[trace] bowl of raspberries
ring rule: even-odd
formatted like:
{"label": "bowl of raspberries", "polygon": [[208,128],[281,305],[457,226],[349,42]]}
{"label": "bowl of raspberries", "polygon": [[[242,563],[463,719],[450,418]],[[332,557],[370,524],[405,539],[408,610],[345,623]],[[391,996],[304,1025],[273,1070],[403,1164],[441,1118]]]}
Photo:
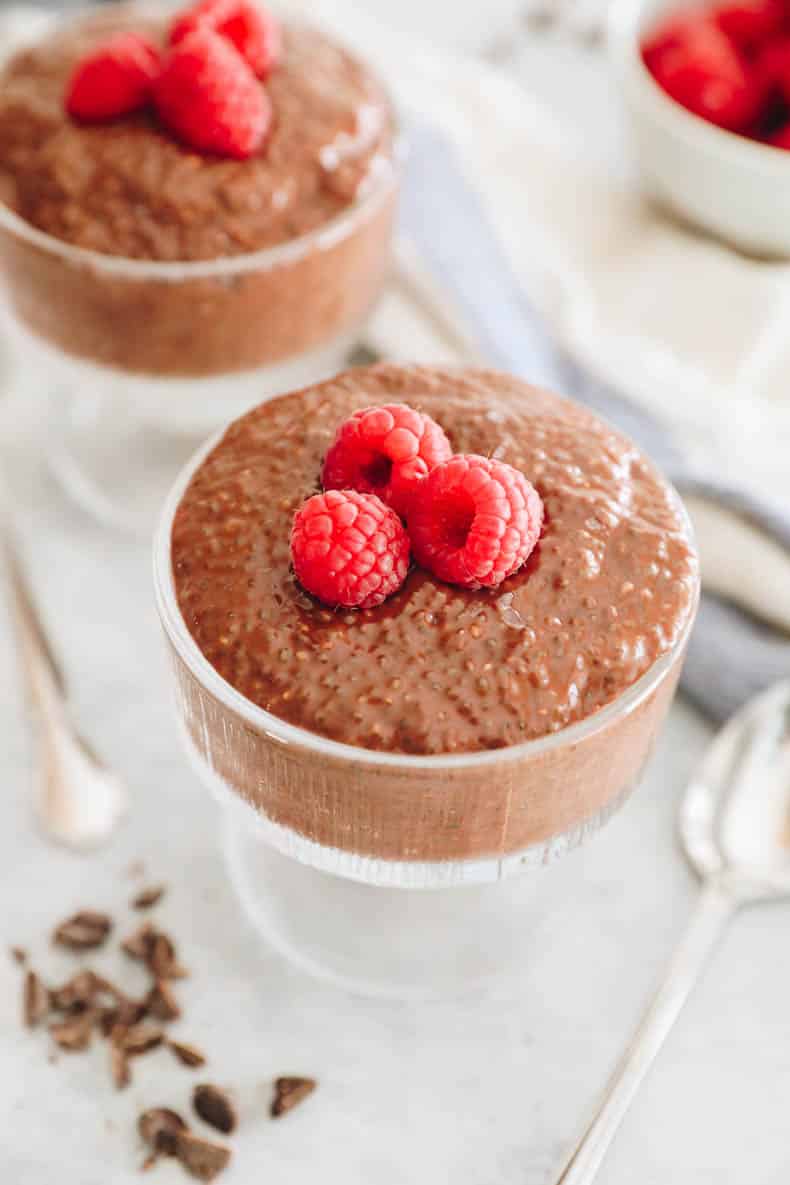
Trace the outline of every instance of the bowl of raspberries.
{"label": "bowl of raspberries", "polygon": [[790,0],[701,0],[679,8],[676,0],[615,0],[610,16],[610,44],[629,119],[640,171],[647,193],[678,216],[749,253],[768,258],[790,258]]}

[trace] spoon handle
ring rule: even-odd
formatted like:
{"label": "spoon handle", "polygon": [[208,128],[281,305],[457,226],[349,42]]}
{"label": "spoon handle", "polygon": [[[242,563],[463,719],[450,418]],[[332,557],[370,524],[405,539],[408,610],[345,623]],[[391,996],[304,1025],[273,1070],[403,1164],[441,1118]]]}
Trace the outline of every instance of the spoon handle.
{"label": "spoon handle", "polygon": [[9,525],[4,519],[0,505],[0,560],[4,559],[12,618],[19,645],[20,663],[37,717],[37,770],[35,807],[45,834],[51,839],[74,848],[94,846],[107,839],[126,810],[127,796],[125,788],[115,774],[102,762],[72,723],[67,709],[65,680],[40,616]]}
{"label": "spoon handle", "polygon": [[43,701],[49,698],[62,699],[66,694],[65,678],[44,628],[34,600],[27,577],[23,569],[10,525],[0,517],[0,547],[6,566],[13,618],[23,653],[23,668],[28,679],[31,693],[39,709],[43,710]]}
{"label": "spoon handle", "polygon": [[710,954],[738,904],[724,886],[708,882],[704,887],[683,936],[670,961],[664,978],[607,1085],[591,1120],[556,1180],[554,1185],[591,1185],[639,1087],[656,1058],[700,975]]}

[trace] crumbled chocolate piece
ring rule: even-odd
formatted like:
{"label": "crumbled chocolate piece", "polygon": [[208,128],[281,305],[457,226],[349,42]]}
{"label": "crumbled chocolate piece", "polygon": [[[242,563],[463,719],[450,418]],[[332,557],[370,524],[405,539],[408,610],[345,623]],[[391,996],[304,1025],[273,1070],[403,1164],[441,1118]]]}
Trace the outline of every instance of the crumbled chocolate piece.
{"label": "crumbled chocolate piece", "polygon": [[12,946],[8,949],[12,959],[19,965],[24,966],[27,961],[27,953],[24,948],[17,946]]}
{"label": "crumbled chocolate piece", "polygon": [[276,1079],[274,1084],[275,1092],[270,1108],[270,1113],[273,1118],[280,1117],[291,1110],[315,1090],[317,1084],[316,1080],[306,1077],[284,1076]]}
{"label": "crumbled chocolate piece", "polygon": [[137,1000],[120,994],[117,998],[116,1010],[117,1008],[117,1022],[130,1027],[145,1018],[147,1011],[147,1005],[145,1000]]}
{"label": "crumbled chocolate piece", "polygon": [[106,1039],[110,1037],[118,1025],[117,1016],[117,1008],[112,1007],[100,1010],[99,1015],[99,1027],[102,1034]]}
{"label": "crumbled chocolate piece", "polygon": [[227,1093],[215,1085],[205,1083],[196,1085],[193,1091],[192,1101],[195,1113],[207,1123],[224,1134],[229,1134],[235,1130],[238,1121],[235,1108]]}
{"label": "crumbled chocolate piece", "polygon": [[141,961],[146,961],[156,931],[150,921],[146,921],[122,941],[121,948],[129,957]]}
{"label": "crumbled chocolate piece", "polygon": [[187,972],[178,962],[174,945],[171,939],[165,933],[159,932],[155,936],[147,962],[150,970],[157,979],[176,979],[186,977]]}
{"label": "crumbled chocolate piece", "polygon": [[129,1056],[135,1056],[143,1054],[161,1045],[165,1035],[160,1028],[145,1021],[141,1021],[126,1030],[118,1042]]}
{"label": "crumbled chocolate piece", "polygon": [[138,1120],[138,1130],[143,1140],[156,1155],[172,1156],[176,1155],[177,1141],[180,1134],[187,1131],[187,1124],[177,1112],[169,1108],[152,1108],[142,1113]]}
{"label": "crumbled chocolate piece", "polygon": [[117,1089],[122,1089],[129,1085],[131,1078],[131,1073],[128,1053],[123,1047],[117,1044],[113,1043],[110,1048],[110,1064],[112,1077]]}
{"label": "crumbled chocolate piece", "polygon": [[193,1176],[201,1181],[210,1182],[227,1167],[231,1156],[230,1148],[202,1138],[189,1131],[179,1133],[176,1142],[176,1156],[184,1168]]}
{"label": "crumbled chocolate piece", "polygon": [[188,1068],[197,1068],[206,1064],[206,1058],[204,1054],[194,1046],[189,1044],[172,1040],[167,1040],[168,1047],[179,1061]]}
{"label": "crumbled chocolate piece", "polygon": [[146,1017],[147,1011],[146,1002],[133,1000],[119,995],[116,1003],[104,1008],[100,1013],[100,1025],[103,1035],[118,1040],[118,1033],[124,1033]]}
{"label": "crumbled chocolate piece", "polygon": [[147,1014],[157,1019],[165,1022],[177,1019],[181,1016],[181,1010],[170,985],[167,980],[160,980],[156,981],[146,997],[145,1004]]}
{"label": "crumbled chocolate piece", "polygon": [[60,987],[51,990],[50,999],[52,1008],[58,1011],[67,1012],[77,1012],[82,1011],[93,1002],[99,989],[99,979],[91,970],[84,970],[79,972]]}
{"label": "crumbled chocolate piece", "polygon": [[25,973],[23,988],[23,1015],[25,1026],[32,1028],[39,1024],[46,1016],[50,1009],[50,995],[47,989],[38,976],[33,970],[29,970]]}
{"label": "crumbled chocolate piece", "polygon": [[54,931],[53,942],[74,951],[80,951],[96,949],[105,943],[112,929],[112,920],[107,914],[91,910],[85,910],[77,913],[59,924]]}
{"label": "crumbled chocolate piece", "polygon": [[155,977],[161,980],[185,977],[187,973],[177,960],[174,943],[168,935],[157,929],[149,922],[145,922],[122,942],[122,949],[130,957],[144,962]]}
{"label": "crumbled chocolate piece", "polygon": [[162,899],[166,891],[164,885],[154,885],[141,890],[133,899],[131,903],[132,908],[139,910],[144,910],[155,907]]}
{"label": "crumbled chocolate piece", "polygon": [[63,1021],[51,1024],[49,1030],[54,1040],[61,1049],[70,1052],[75,1052],[87,1049],[91,1042],[95,1015],[91,1010],[87,1010]]}

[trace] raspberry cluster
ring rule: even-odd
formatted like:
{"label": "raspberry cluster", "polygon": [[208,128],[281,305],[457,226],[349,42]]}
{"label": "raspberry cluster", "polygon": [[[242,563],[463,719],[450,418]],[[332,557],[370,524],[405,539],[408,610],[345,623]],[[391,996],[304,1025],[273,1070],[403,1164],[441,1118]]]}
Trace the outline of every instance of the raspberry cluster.
{"label": "raspberry cluster", "polygon": [[369,608],[379,604],[399,589],[407,575],[411,551],[417,563],[441,580],[468,588],[495,587],[522,566],[536,545],[544,521],[541,497],[522,473],[503,462],[472,454],[454,455],[443,429],[428,417],[401,403],[359,410],[340,426],[323,464],[322,481],[325,492],[309,498],[296,514],[291,535],[291,556],[296,577],[307,591],[331,606]]}
{"label": "raspberry cluster", "polygon": [[644,64],[664,91],[689,111],[722,128],[780,148],[790,148],[790,7],[782,0],[733,0],[704,9],[681,12],[660,24],[641,46]]}
{"label": "raspberry cluster", "polygon": [[65,102],[69,115],[84,122],[104,122],[153,107],[163,125],[186,146],[200,151],[244,160],[261,148],[272,121],[271,103],[262,83],[276,65],[281,53],[281,31],[275,19],[250,0],[202,0],[176,17],[170,29],[168,49],[163,53],[146,38],[133,32],[116,33],[78,63],[68,84]]}

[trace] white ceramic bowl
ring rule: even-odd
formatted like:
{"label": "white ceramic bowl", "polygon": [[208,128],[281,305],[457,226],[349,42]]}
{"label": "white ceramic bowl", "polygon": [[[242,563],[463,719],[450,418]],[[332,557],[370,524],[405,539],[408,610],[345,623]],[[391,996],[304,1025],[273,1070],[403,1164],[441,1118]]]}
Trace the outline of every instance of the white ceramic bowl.
{"label": "white ceramic bowl", "polygon": [[[647,192],[678,215],[747,252],[769,257],[790,257],[790,153],[724,131],[685,110],[661,89],[643,63],[639,46],[643,38],[664,15],[690,5],[678,5],[677,0],[614,0],[609,17],[609,43],[629,119],[640,172]],[[705,1],[696,0],[695,8]]]}

